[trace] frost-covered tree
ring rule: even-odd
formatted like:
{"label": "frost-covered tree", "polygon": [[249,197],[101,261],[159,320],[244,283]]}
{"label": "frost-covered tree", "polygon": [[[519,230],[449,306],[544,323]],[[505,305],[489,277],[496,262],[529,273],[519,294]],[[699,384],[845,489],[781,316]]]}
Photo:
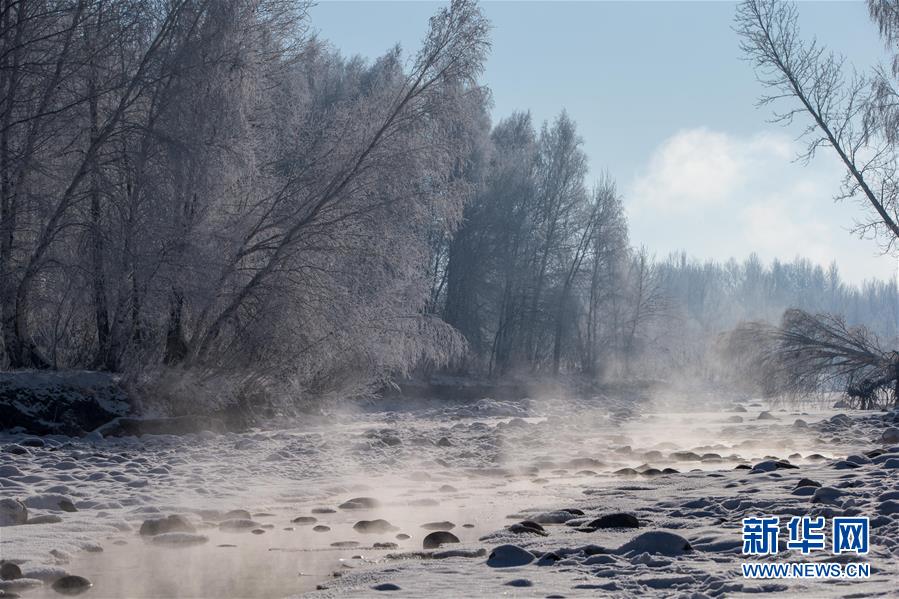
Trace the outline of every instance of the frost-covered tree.
{"label": "frost-covered tree", "polygon": [[437,12],[419,51],[407,60],[396,48],[374,62],[346,58],[307,34],[306,4],[281,0],[143,3],[116,0],[73,0],[69,2],[7,2],[2,5],[0,47],[0,210],[0,305],[4,361],[10,367],[82,367],[132,371],[164,364],[197,371],[226,369],[273,373],[319,389],[350,374],[363,385],[423,361],[443,362],[462,348],[459,335],[427,311],[429,235],[438,221],[449,236],[455,230],[476,175],[467,176],[484,134],[487,94],[477,81],[488,46],[488,25],[475,2],[456,0]]}

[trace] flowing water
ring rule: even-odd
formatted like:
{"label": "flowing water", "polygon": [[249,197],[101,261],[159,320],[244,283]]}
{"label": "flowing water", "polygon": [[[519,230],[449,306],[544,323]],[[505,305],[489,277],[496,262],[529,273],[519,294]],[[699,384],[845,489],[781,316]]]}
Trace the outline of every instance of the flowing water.
{"label": "flowing water", "polygon": [[[723,409],[678,413],[655,410],[617,412],[587,403],[546,409],[539,415],[525,409],[518,418],[502,410],[465,411],[445,409],[357,414],[340,422],[314,424],[287,431],[260,431],[239,435],[113,441],[91,448],[97,460],[110,459],[131,477],[146,476],[148,483],[133,490],[114,485],[107,489],[85,481],[102,467],[85,458],[88,449],[75,442],[54,452],[57,460],[67,451],[78,452],[83,469],[64,485],[82,498],[77,516],[102,522],[117,515],[132,524],[131,531],[108,531],[94,537],[102,552],[78,551],[62,567],[95,583],[87,597],[280,597],[306,592],[349,570],[389,561],[388,555],[422,550],[425,523],[449,521],[464,547],[477,548],[479,537],[514,522],[509,517],[532,507],[548,511],[572,506],[601,494],[603,489],[659,476],[658,470],[727,470],[771,456],[802,463],[843,450],[811,430],[793,424],[797,417],[812,422],[833,412],[774,412],[773,420],[759,420],[760,405],[746,412]],[[208,542],[186,546],[159,545],[136,533],[142,519],[172,513],[190,516]],[[211,509],[225,510],[234,508],[249,509],[261,533],[220,531]],[[352,529],[356,521],[386,519],[395,529],[378,534],[363,534]],[[373,497],[380,505],[370,509],[339,509],[340,503],[357,496]],[[59,596],[47,586],[22,592],[33,599]],[[15,559],[16,541],[4,545],[4,558]],[[300,515],[317,519],[305,525],[291,522]],[[52,537],[54,525],[35,526]],[[15,527],[25,540],[31,527]],[[102,499],[114,499],[119,503],[90,505]],[[395,543],[397,547],[373,548],[375,543]],[[316,532],[312,526],[328,526],[328,531]]]}

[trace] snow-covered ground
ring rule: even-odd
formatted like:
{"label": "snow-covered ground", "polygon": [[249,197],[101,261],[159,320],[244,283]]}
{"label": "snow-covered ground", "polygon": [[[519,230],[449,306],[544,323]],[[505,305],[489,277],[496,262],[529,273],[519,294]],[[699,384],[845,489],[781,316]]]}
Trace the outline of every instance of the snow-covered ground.
{"label": "snow-covered ground", "polygon": [[[57,596],[51,584],[64,574],[80,575],[94,582],[86,597],[207,597],[366,596],[383,593],[407,596],[730,596],[761,591],[807,592],[812,596],[894,596],[899,576],[899,468],[899,440],[881,444],[881,434],[896,419],[893,413],[835,415],[833,410],[768,409],[760,405],[725,406],[705,398],[634,406],[627,398],[574,400],[405,405],[401,402],[358,405],[281,430],[132,438],[0,436],[0,498],[22,500],[33,523],[0,527],[0,559],[19,564],[23,577],[0,582],[0,590],[35,598]],[[749,581],[740,574],[742,517],[764,515],[863,515],[872,517],[871,553],[865,558],[873,573],[867,581]],[[615,511],[635,515],[641,527],[590,530],[586,523]],[[140,535],[145,520],[180,515],[169,534]],[[450,530],[461,542],[423,550],[424,538],[434,530]],[[784,550],[778,561],[847,560],[823,550],[807,556]],[[835,490],[819,492],[795,489],[803,477]],[[690,542],[691,552],[676,537],[638,537],[654,531],[669,531]],[[541,524],[545,535],[515,524],[525,520]],[[798,468],[775,468],[774,459],[787,460]],[[863,455],[876,448],[887,452],[871,459]],[[754,471],[734,467],[763,463]]]}

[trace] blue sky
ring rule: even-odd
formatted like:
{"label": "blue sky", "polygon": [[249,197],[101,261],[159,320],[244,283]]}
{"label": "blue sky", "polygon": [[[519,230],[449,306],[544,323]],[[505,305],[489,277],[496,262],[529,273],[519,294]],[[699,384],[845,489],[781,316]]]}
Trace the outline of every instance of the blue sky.
{"label": "blue sky", "polygon": [[[790,259],[800,254],[824,265],[835,259],[844,277],[852,281],[896,276],[896,258],[880,255],[875,242],[855,239],[848,231],[863,209],[851,202],[835,204],[832,200],[842,172],[830,155],[822,155],[807,167],[790,161],[801,147],[795,140],[801,129],[788,130],[768,122],[771,113],[754,105],[762,91],[749,64],[741,60],[737,36],[732,29],[735,4],[727,2],[483,2],[483,10],[492,23],[493,48],[482,80],[492,89],[494,121],[516,110],[530,110],[537,122],[554,117],[563,107],[577,121],[595,179],[605,169],[617,180],[630,219],[632,243],[646,246],[659,257],[680,249],[697,258],[740,259],[754,251],[764,259]],[[398,42],[410,55],[416,49],[439,2],[325,1],[310,10],[313,29],[345,54],[376,57]],[[800,6],[801,28],[862,68],[884,59],[883,48],[862,1],[854,2],[803,2]]]}

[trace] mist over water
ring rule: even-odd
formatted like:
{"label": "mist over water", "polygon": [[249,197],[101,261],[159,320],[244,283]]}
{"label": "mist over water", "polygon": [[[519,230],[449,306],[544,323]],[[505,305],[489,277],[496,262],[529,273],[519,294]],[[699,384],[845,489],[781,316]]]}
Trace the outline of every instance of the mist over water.
{"label": "mist over water", "polygon": [[[450,522],[463,547],[474,549],[491,544],[477,540],[521,519],[539,518],[540,513],[583,504],[584,498],[665,476],[662,470],[728,470],[772,456],[798,464],[815,462],[813,453],[829,457],[846,449],[794,425],[797,416],[811,422],[831,412],[772,411],[773,420],[757,420],[764,407],[757,403],[744,408],[700,398],[642,402],[598,398],[515,402],[431,403],[381,412],[369,407],[343,410],[319,421],[284,430],[238,434],[110,440],[108,449],[128,456],[137,451],[145,469],[169,472],[130,496],[132,507],[113,517],[110,510],[83,510],[84,516],[102,519],[121,516],[132,525],[132,532],[116,532],[99,539],[103,553],[77,552],[64,567],[95,582],[91,597],[281,597],[310,591],[344,573],[391,562],[387,555],[421,551],[425,523]],[[188,516],[209,540],[202,544],[179,547],[160,545],[136,533],[143,519],[173,514]],[[213,510],[247,509],[262,533],[220,531]],[[352,529],[356,521],[386,519],[394,529],[367,535]],[[379,506],[369,509],[342,509],[337,506],[354,497],[374,497]],[[70,482],[71,491],[86,500],[99,499],[89,483]],[[24,595],[36,598],[57,596],[48,586]],[[111,490],[107,499],[121,499],[130,494]],[[292,523],[299,516],[314,517],[314,523]],[[374,549],[374,543],[396,543],[396,548]],[[351,547],[332,547],[341,541],[359,544]],[[327,532],[315,532],[313,526],[329,526]],[[400,532],[411,536],[406,541],[395,538]],[[71,451],[86,449],[76,440]]]}

